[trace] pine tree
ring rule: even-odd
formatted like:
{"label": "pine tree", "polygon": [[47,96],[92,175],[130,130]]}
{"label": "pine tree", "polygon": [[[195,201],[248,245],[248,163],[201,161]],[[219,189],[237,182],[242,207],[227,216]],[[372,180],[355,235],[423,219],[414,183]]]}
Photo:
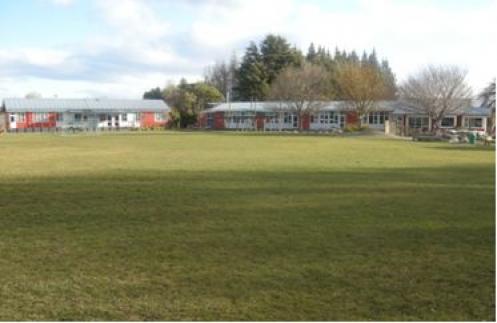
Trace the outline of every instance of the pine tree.
{"label": "pine tree", "polygon": [[386,88],[386,95],[385,99],[395,99],[397,90],[396,83],[396,78],[391,69],[387,60],[383,59],[381,63],[380,71],[382,75]]}
{"label": "pine tree", "polygon": [[241,100],[251,101],[252,100],[264,100],[268,92],[269,86],[267,80],[267,76],[260,52],[257,46],[254,42],[251,42],[242,60],[240,67],[237,72],[238,85],[236,89],[238,95]]}
{"label": "pine tree", "polygon": [[301,54],[292,50],[286,39],[280,36],[270,34],[261,42],[260,49],[262,59],[267,75],[267,83],[271,84],[281,70],[286,67],[291,65],[295,66],[302,62]]}
{"label": "pine tree", "polygon": [[315,62],[317,57],[317,53],[315,48],[314,43],[311,42],[310,47],[309,45],[308,51],[306,56],[306,60],[311,63],[313,63]]}
{"label": "pine tree", "polygon": [[359,62],[359,58],[355,50],[353,50],[348,56],[348,60],[353,63],[357,63]]}
{"label": "pine tree", "polygon": [[374,48],[373,50],[369,56],[368,59],[368,63],[372,66],[378,68],[380,67],[379,64],[376,53],[376,51]]}

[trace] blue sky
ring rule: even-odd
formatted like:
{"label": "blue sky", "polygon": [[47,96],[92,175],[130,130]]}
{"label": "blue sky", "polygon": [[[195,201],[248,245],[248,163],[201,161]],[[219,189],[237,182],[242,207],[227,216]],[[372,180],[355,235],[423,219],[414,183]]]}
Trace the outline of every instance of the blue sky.
{"label": "blue sky", "polygon": [[40,92],[44,97],[140,97],[144,90],[186,77],[190,81],[201,79],[205,66],[234,54],[241,55],[249,40],[260,40],[267,33],[279,33],[305,51],[311,41],[331,48],[338,47],[358,51],[376,49],[380,57],[387,57],[399,81],[426,64],[456,64],[468,70],[468,80],[476,92],[495,76],[496,60],[495,2],[488,0],[471,1],[385,0],[356,1],[334,0],[246,0],[149,0],[0,0],[0,98],[24,95],[32,91]]}

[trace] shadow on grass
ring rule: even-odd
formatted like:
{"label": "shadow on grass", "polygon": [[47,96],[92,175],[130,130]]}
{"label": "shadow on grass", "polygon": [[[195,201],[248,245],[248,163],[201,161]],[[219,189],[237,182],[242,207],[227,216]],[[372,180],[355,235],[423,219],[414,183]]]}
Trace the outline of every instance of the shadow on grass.
{"label": "shadow on grass", "polygon": [[355,171],[217,171],[213,172],[121,171],[83,176],[4,179],[0,184],[0,286],[0,314],[1,319],[88,319],[213,320],[493,320],[495,308],[495,186],[493,165],[456,167],[391,169],[366,169]]}

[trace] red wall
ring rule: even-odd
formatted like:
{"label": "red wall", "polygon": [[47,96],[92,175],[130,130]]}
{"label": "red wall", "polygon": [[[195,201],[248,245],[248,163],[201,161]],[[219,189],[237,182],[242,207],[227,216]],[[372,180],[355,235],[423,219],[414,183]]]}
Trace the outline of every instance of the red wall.
{"label": "red wall", "polygon": [[215,112],[214,115],[214,124],[213,128],[216,129],[224,129],[224,113],[222,112]]}
{"label": "red wall", "polygon": [[304,130],[308,130],[310,127],[310,115],[308,114],[304,114],[302,117],[302,129]]}
{"label": "red wall", "polygon": [[[20,129],[33,128],[52,128],[56,127],[56,123],[57,113],[48,113],[48,120],[41,122],[35,122],[34,120],[34,116],[32,112],[27,112],[23,114],[25,117],[24,122],[17,122],[16,124],[16,128]],[[10,121],[8,118],[8,124],[10,127]]]}
{"label": "red wall", "polygon": [[167,120],[163,121],[155,121],[155,113],[153,112],[143,112],[141,113],[140,114],[140,126],[145,128],[156,127],[164,126],[166,125],[168,121]]}
{"label": "red wall", "polygon": [[346,125],[354,125],[359,126],[359,118],[356,112],[347,112],[346,115]]}
{"label": "red wall", "polygon": [[264,128],[264,124],[265,120],[264,114],[257,114],[256,117],[256,128],[258,129],[262,129]]}

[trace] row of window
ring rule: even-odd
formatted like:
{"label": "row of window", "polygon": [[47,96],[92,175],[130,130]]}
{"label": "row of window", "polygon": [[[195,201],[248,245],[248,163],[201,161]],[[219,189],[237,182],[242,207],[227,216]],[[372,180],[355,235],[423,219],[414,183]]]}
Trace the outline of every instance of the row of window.
{"label": "row of window", "polygon": [[376,125],[384,125],[385,121],[389,120],[388,119],[388,113],[386,112],[372,112],[364,116],[362,120],[363,124]]}
{"label": "row of window", "polygon": [[[429,128],[429,121],[428,117],[419,117],[409,117],[409,128]],[[466,117],[464,120],[464,128],[483,128],[483,118],[470,118]],[[456,125],[456,118],[452,117],[446,117],[441,119],[441,127],[448,128],[454,128]]]}
{"label": "row of window", "polygon": [[[117,115],[105,114],[99,114],[99,119],[101,122],[108,121],[110,122],[113,117],[115,121],[127,122],[129,116],[131,120],[140,120],[140,113],[134,113],[132,114],[121,114]],[[49,121],[50,113],[33,113],[32,116],[34,122],[45,122]],[[74,113],[74,121],[79,122],[88,120],[88,115],[80,113]],[[154,120],[157,122],[166,121],[166,116],[162,113],[154,113]],[[15,116],[17,122],[22,123],[26,121],[25,113],[16,113]],[[64,121],[64,117],[63,113],[56,113],[56,120],[60,122]]]}

